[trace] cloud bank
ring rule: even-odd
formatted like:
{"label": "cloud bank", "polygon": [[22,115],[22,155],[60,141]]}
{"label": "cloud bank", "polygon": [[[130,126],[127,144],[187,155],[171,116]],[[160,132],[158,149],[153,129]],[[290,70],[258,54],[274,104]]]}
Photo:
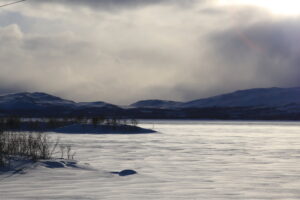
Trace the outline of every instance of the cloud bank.
{"label": "cloud bank", "polygon": [[140,99],[159,98],[185,101],[240,89],[256,87],[290,87],[299,85],[299,54],[300,26],[297,17],[285,17],[275,16],[265,10],[253,7],[231,6],[218,6],[217,1],[200,1],[152,0],[148,1],[128,0],[117,0],[105,1],[87,0],[39,1],[31,0],[29,3],[8,8],[0,12],[0,86],[0,92],[33,91],[42,91],[79,101],[103,100],[119,104],[128,104]]}

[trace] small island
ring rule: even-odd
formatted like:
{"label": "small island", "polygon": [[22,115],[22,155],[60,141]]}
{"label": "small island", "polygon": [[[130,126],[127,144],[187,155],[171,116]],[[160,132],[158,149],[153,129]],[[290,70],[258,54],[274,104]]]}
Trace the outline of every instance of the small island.
{"label": "small island", "polygon": [[0,118],[0,173],[6,172],[17,173],[23,173],[28,168],[43,166],[49,168],[86,168],[83,166],[79,166],[74,158],[75,154],[71,145],[62,144],[59,139],[53,140],[50,133],[79,134],[142,134],[155,133],[156,131],[139,127],[137,119],[126,119],[112,118],[96,117],[88,118],[84,117],[68,118],[30,118],[8,117],[6,118]]}
{"label": "small island", "polygon": [[102,117],[96,117],[88,118],[84,117],[68,118],[40,118],[36,119],[32,118],[21,118],[17,117],[1,118],[0,121],[0,129],[4,131],[25,132],[54,132],[58,133],[79,134],[142,134],[155,133],[156,131],[149,129],[142,128],[138,126],[138,121],[135,119],[122,119],[114,117],[110,118],[106,118],[101,116]]}

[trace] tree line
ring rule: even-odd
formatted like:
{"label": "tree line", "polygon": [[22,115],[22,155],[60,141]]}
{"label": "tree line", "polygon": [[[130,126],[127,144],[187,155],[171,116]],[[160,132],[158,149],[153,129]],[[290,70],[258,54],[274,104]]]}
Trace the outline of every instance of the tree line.
{"label": "tree line", "polygon": [[97,116],[90,118],[85,117],[67,118],[23,118],[15,116],[13,117],[0,118],[0,130],[10,130],[17,131],[21,130],[28,131],[47,131],[73,124],[91,124],[95,126],[102,125],[115,127],[124,125],[131,126],[138,126],[138,120],[134,119],[120,118],[114,117],[108,118],[101,116]]}

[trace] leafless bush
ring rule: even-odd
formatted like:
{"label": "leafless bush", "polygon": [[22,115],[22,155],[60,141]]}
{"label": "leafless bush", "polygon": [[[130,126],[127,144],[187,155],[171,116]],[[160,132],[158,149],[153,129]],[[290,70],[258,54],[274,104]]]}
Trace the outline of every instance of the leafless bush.
{"label": "leafless bush", "polygon": [[36,161],[42,159],[51,159],[57,148],[60,147],[62,154],[62,159],[66,151],[66,155],[69,160],[75,156],[71,156],[71,146],[66,146],[66,149],[61,147],[62,145],[59,144],[59,140],[53,141],[51,139],[47,134],[43,133],[24,133],[6,132],[0,131],[0,166],[4,166],[8,165],[11,158],[15,158],[17,157],[30,159]]}
{"label": "leafless bush", "polygon": [[61,156],[62,160],[64,158],[69,160],[73,160],[76,153],[72,151],[72,149],[71,145],[59,144],[59,147]]}

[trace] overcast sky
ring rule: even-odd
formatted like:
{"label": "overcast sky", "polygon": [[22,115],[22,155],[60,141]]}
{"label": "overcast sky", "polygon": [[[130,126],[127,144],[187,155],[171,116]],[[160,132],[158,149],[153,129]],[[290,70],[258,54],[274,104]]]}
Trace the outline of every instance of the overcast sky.
{"label": "overcast sky", "polygon": [[[36,91],[45,92],[78,101],[105,101],[118,104],[127,104],[143,99],[163,99],[183,101],[191,100],[236,90],[260,87],[289,87],[300,86],[300,1],[295,0],[154,0],[27,0],[26,2],[0,8],[0,93],[27,91],[31,92]],[[1,5],[12,1],[1,0]]]}

